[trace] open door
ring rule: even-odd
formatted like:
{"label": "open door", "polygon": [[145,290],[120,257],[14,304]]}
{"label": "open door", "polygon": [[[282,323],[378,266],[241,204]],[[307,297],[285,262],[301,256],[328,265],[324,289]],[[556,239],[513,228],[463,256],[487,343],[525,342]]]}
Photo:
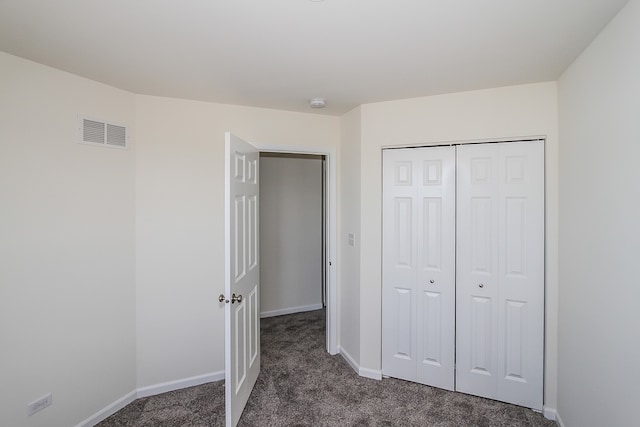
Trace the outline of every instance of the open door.
{"label": "open door", "polygon": [[259,287],[259,194],[258,175],[259,153],[255,147],[227,132],[225,150],[225,294],[220,296],[220,300],[225,303],[225,381],[226,427],[235,427],[238,422],[257,379],[260,367]]}

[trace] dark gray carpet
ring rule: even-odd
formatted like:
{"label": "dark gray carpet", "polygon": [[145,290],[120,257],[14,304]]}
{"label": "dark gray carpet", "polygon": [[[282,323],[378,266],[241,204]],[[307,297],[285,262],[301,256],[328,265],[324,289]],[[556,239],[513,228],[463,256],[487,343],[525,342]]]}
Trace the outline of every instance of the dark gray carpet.
{"label": "dark gray carpet", "polygon": [[[528,409],[482,398],[442,390],[396,379],[372,380],[359,377],[340,356],[331,356],[325,351],[324,310],[309,312],[261,320],[262,370],[238,426],[493,426],[555,426],[554,422],[547,420],[540,414]],[[101,423],[99,427],[131,426],[140,427],[186,426],[191,427],[224,426],[224,382],[217,382],[137,400]]]}

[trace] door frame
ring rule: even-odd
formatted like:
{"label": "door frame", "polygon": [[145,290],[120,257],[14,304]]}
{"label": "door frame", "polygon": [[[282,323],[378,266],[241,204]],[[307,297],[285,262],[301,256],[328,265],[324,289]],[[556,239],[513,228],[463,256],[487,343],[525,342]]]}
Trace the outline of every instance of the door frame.
{"label": "door frame", "polygon": [[337,327],[338,323],[336,274],[337,242],[337,181],[336,152],[335,148],[271,144],[248,141],[261,152],[292,154],[321,155],[325,157],[326,169],[324,186],[326,194],[325,202],[326,206],[325,224],[326,236],[325,254],[326,288],[327,292],[326,299],[327,314],[326,319],[326,349],[329,354],[334,355],[338,354],[337,343]]}

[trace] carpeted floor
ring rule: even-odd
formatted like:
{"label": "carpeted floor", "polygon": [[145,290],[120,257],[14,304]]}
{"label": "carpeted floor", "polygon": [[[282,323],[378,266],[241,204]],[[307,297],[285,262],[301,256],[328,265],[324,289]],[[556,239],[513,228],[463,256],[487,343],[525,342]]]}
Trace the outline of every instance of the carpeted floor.
{"label": "carpeted floor", "polygon": [[[325,351],[324,310],[309,312],[265,319],[261,320],[262,370],[238,426],[497,426],[556,426],[554,422],[547,420],[540,414],[528,409],[482,398],[442,390],[396,379],[372,380],[359,377],[340,356],[331,356]],[[224,382],[220,381],[137,400],[101,423],[99,427],[131,426],[136,427],[187,427],[224,426]]]}

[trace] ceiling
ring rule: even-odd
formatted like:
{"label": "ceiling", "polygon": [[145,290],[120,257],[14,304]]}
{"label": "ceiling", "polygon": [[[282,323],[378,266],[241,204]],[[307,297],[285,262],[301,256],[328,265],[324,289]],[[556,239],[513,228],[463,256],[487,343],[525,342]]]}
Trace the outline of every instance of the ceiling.
{"label": "ceiling", "polygon": [[[193,0],[0,0],[0,50],[136,93],[334,115],[342,114],[359,104],[469,90],[555,80],[628,0]],[[308,101],[315,97],[326,97],[327,107],[322,110],[311,110]]]}

